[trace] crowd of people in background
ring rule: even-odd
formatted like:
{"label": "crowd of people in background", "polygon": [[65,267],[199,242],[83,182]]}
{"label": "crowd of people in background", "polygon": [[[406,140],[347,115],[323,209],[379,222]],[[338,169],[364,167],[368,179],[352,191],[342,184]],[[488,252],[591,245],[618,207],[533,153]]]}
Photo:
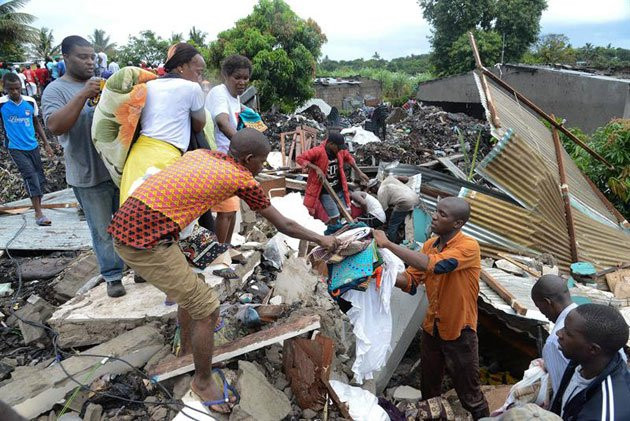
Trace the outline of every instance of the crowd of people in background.
{"label": "crowd of people in background", "polygon": [[[38,138],[49,157],[54,154],[39,118],[40,108],[33,97],[40,96],[43,121],[63,149],[67,179],[86,217],[95,253],[108,295],[113,298],[126,294],[122,279],[126,265],[134,270],[135,282],[149,282],[177,303],[183,353],[192,353],[196,371],[190,388],[214,411],[229,413],[236,400],[212,380],[213,329],[219,318],[219,300],[215,292],[194,272],[176,242],[195,222],[214,235],[218,243],[230,244],[241,199],[286,235],[317,243],[332,252],[339,244],[335,237],[316,234],[284,216],[273,207],[254,176],[260,172],[270,150],[270,143],[260,130],[260,116],[239,101],[249,83],[253,67],[248,58],[237,54],[224,59],[221,69],[223,83],[213,87],[203,78],[206,63],[194,46],[178,42],[167,50],[164,62],[152,69],[147,63],[137,63],[139,69],[153,76],[143,79],[147,95],[142,107],[138,134],[126,157],[118,186],[93,144],[92,129],[97,99],[103,90],[102,80],[131,68],[121,66],[80,36],[68,36],[61,42],[61,55],[46,59],[43,63],[0,64],[3,95],[0,99],[0,115],[10,156],[21,173],[39,226],[55,224],[41,210],[44,181]],[[423,284],[430,304],[422,326],[421,379],[423,399],[441,395],[443,374],[448,373],[463,407],[477,420],[489,416],[489,407],[480,387],[477,327],[481,259],[478,241],[461,232],[472,212],[468,203],[459,197],[442,198],[431,218],[431,236],[418,251],[401,245],[404,220],[418,207],[420,199],[408,178],[389,176],[380,182],[370,178],[358,167],[339,130],[331,129],[323,142],[295,158],[307,175],[304,203],[311,215],[334,227],[349,214],[371,226],[377,245],[392,252],[407,264],[407,270],[397,275],[396,286],[406,293],[415,294]],[[555,275],[541,277],[530,293],[535,304],[555,326],[541,352],[553,392],[545,410],[538,407],[524,415],[545,419],[629,419],[630,377],[623,347],[628,339],[628,326],[615,308],[593,304],[578,306],[572,302],[565,280]]]}

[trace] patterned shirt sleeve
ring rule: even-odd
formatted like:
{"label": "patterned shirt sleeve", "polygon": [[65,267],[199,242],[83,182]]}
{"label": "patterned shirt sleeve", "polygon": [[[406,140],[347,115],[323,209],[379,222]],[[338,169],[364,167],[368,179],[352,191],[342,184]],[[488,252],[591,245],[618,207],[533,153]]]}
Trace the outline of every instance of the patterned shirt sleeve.
{"label": "patterned shirt sleeve", "polygon": [[258,182],[252,178],[248,180],[244,181],[242,186],[236,191],[236,195],[247,203],[251,210],[256,211],[262,210],[271,205],[270,201],[265,194],[264,191]]}

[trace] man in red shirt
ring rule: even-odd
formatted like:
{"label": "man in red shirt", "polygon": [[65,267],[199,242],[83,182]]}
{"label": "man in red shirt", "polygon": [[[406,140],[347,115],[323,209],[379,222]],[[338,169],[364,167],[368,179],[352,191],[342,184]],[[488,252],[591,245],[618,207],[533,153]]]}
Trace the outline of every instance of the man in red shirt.
{"label": "man in red shirt", "polygon": [[25,84],[26,92],[28,96],[32,96],[36,94],[37,90],[37,85],[36,83],[35,72],[31,69],[30,64],[25,67],[21,70],[26,79]]}
{"label": "man in red shirt", "polygon": [[334,224],[338,221],[340,214],[336,204],[328,192],[323,187],[322,180],[327,180],[329,184],[343,203],[349,208],[350,196],[344,168],[346,163],[351,166],[364,184],[368,183],[369,179],[359,168],[354,159],[347,150],[344,138],[339,132],[334,131],[329,133],[328,138],[322,144],[304,152],[296,158],[296,162],[302,167],[309,170],[305,194],[304,203],[312,216],[328,224]]}
{"label": "man in red shirt", "polygon": [[39,90],[39,92],[40,96],[46,86],[48,84],[50,75],[47,69],[39,64],[36,64],[35,74],[36,80]]}
{"label": "man in red shirt", "polygon": [[447,197],[438,202],[437,209],[432,218],[431,229],[435,236],[425,242],[420,253],[391,242],[383,231],[374,231],[374,237],[379,247],[387,248],[411,267],[398,275],[396,286],[414,295],[418,284],[424,284],[429,302],[429,308],[422,326],[421,355],[421,385],[423,400],[441,395],[441,385],[445,369],[451,378],[462,406],[469,411],[475,420],[489,415],[489,406],[480,388],[477,327],[478,314],[477,301],[479,290],[479,277],[481,269],[480,248],[476,240],[462,233],[461,229],[470,217],[470,206],[463,198]]}

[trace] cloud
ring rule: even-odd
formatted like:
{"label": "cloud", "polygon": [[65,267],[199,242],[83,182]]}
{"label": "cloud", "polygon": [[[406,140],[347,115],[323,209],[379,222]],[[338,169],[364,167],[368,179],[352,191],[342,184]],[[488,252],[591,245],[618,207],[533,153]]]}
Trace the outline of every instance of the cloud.
{"label": "cloud", "polygon": [[541,20],[543,25],[553,23],[577,24],[584,23],[604,23],[630,19],[630,1],[626,0],[548,0],[548,9],[544,12]]}

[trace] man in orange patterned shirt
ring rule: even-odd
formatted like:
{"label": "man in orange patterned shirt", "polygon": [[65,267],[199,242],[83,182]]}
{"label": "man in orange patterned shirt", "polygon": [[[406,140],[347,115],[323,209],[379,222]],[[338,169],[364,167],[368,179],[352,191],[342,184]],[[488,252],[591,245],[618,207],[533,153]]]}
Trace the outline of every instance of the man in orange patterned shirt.
{"label": "man in orange patterned shirt", "polygon": [[251,208],[272,223],[280,232],[293,237],[315,242],[331,251],[337,246],[334,237],[322,236],[304,228],[296,222],[281,215],[271,204],[254,176],[260,172],[270,150],[270,144],[263,134],[253,129],[243,129],[235,134],[231,141],[229,154],[201,149],[188,153],[165,169],[149,178],[133,192],[114,216],[108,230],[115,240],[115,248],[124,261],[140,276],[164,292],[178,303],[178,316],[181,328],[182,350],[186,353],[192,351],[196,371],[190,388],[217,412],[230,412],[232,404],[217,388],[211,377],[211,363],[213,348],[213,330],[219,316],[219,301],[214,291],[192,271],[177,242],[180,231],[217,203],[235,195],[244,200]]}
{"label": "man in orange patterned shirt", "polygon": [[477,331],[479,280],[481,266],[479,245],[476,240],[462,233],[461,228],[469,220],[470,206],[463,198],[449,197],[439,201],[431,223],[432,232],[437,235],[424,243],[420,253],[390,242],[383,231],[374,231],[374,237],[379,247],[387,248],[411,267],[397,276],[396,286],[414,295],[417,286],[421,283],[425,285],[429,306],[422,328],[421,353],[421,385],[423,400],[441,395],[442,378],[445,368],[451,378],[462,406],[471,413],[475,420],[489,415],[488,405],[480,387]]}

